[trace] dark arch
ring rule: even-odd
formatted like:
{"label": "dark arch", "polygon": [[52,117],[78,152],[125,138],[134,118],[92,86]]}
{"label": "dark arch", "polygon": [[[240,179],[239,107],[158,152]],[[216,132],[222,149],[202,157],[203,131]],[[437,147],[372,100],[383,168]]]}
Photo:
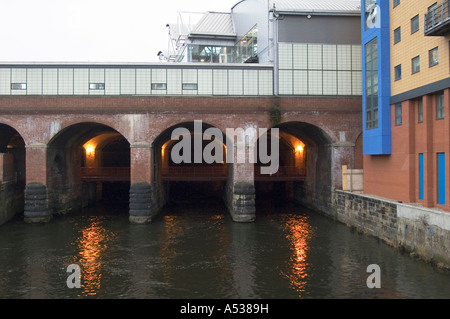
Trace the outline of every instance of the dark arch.
{"label": "dark arch", "polygon": [[[166,129],[158,135],[158,136],[154,141],[153,143],[153,147],[156,147],[161,146],[167,141],[171,139],[172,132],[176,129],[179,128],[185,128],[192,132],[194,131],[194,121],[190,121],[186,122],[182,122],[174,125]],[[206,122],[202,122],[202,127],[203,131],[209,128],[217,128],[217,127]],[[228,138],[225,133],[221,130],[222,134],[222,140],[225,144],[229,142]]]}
{"label": "dark arch", "polygon": [[7,152],[8,146],[9,148],[16,147],[24,147],[25,145],[24,139],[22,137],[18,131],[12,127],[8,125],[0,123],[0,152],[4,152],[3,153]]}
{"label": "dark arch", "polygon": [[[277,185],[279,191],[289,192],[289,196],[283,195],[286,197],[307,206],[316,206],[325,205],[326,207],[318,207],[322,209],[327,209],[331,199],[332,179],[332,150],[333,140],[324,130],[312,124],[304,122],[286,122],[274,127],[279,129],[280,133],[280,162],[288,162],[292,160],[291,155],[286,153],[294,151],[294,145],[288,146],[293,143],[289,141],[289,135],[300,141],[304,144],[302,151],[304,154],[304,172],[304,176],[303,180],[293,178],[292,181],[285,180],[281,185]],[[284,142],[285,147],[282,146]],[[275,194],[274,196],[280,196]]]}
{"label": "dark arch", "polygon": [[26,180],[26,159],[25,144],[24,140],[18,131],[12,127],[8,125],[0,123],[0,155],[2,164],[0,167],[0,184],[2,184],[2,188],[0,192],[4,193],[1,197],[5,199],[0,202],[0,211],[5,213],[0,214],[0,225],[8,221],[15,215],[24,210],[24,191]]}
{"label": "dark arch", "polygon": [[[191,154],[191,163],[174,163],[171,158],[171,150],[180,140],[172,140],[172,133],[178,128],[183,128],[190,132],[191,144],[192,148],[194,145],[194,133],[200,133],[195,131],[195,121],[179,123],[168,128],[162,132],[154,141],[152,145],[153,155],[153,181],[157,194],[154,196],[159,199],[159,206],[166,204],[169,200],[192,197],[201,197],[204,201],[209,195],[212,200],[222,199],[225,187],[225,182],[227,178],[228,166],[226,163],[226,152],[227,136],[218,128],[208,123],[201,122],[201,134],[204,134],[207,129],[214,128],[222,143],[216,144],[223,149],[223,163],[215,163],[209,164],[204,162],[200,163],[194,163],[193,158],[193,151]],[[207,145],[213,142],[210,140],[202,141],[202,152]]]}
{"label": "dark arch", "polygon": [[304,122],[286,122],[276,126],[276,127],[283,131],[295,136],[300,139],[312,144],[321,145],[328,145],[333,144],[332,138],[322,129],[312,124]]}
{"label": "dark arch", "polygon": [[48,147],[62,147],[65,145],[74,143],[79,142],[83,144],[92,138],[98,135],[103,133],[112,132],[120,134],[118,131],[111,127],[106,125],[94,122],[84,122],[82,123],[73,124],[69,126],[64,128],[53,137],[48,143]]}
{"label": "dark arch", "polygon": [[[75,123],[64,128],[53,137],[48,144],[47,151],[47,174],[47,183],[49,203],[54,213],[65,213],[77,210],[95,203],[104,196],[104,189],[112,190],[110,183],[121,184],[120,188],[123,196],[128,200],[129,182],[130,145],[127,139],[112,127],[102,124],[93,122]],[[106,174],[102,159],[104,150],[119,141],[122,147],[120,151],[115,150],[109,155],[107,163],[120,163],[113,166],[125,169],[120,171],[110,168]],[[87,161],[88,155],[85,148],[85,144],[94,140],[95,144],[92,162]],[[116,179],[119,173],[122,179]],[[118,156],[118,160],[114,160],[114,156]]]}

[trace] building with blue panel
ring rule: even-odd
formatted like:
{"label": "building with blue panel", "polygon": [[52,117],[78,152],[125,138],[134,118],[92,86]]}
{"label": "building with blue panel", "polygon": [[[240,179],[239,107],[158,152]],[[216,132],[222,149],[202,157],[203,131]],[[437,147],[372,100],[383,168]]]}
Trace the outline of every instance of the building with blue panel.
{"label": "building with blue panel", "polygon": [[362,0],[361,5],[363,9],[361,22],[363,63],[363,109],[364,193],[446,211],[450,211],[450,163],[448,154],[450,150],[450,50],[449,42],[450,30],[450,1],[420,0]]}
{"label": "building with blue panel", "polygon": [[390,103],[390,87],[391,83],[390,76],[390,43],[389,2],[378,0],[362,0],[361,5],[364,9],[362,12],[361,29],[362,38],[363,74],[363,150],[365,155],[384,155],[391,154],[391,126]]}

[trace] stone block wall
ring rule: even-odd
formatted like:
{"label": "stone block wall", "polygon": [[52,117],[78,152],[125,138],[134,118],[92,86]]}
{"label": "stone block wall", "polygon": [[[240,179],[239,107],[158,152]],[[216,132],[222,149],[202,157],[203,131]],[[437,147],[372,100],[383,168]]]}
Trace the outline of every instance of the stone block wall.
{"label": "stone block wall", "polygon": [[450,268],[450,214],[446,212],[422,207],[418,205],[408,204],[368,195],[356,194],[336,189],[333,193],[333,214],[337,220],[361,232],[378,238],[390,245],[432,263],[444,268]]}
{"label": "stone block wall", "polygon": [[346,192],[339,191],[335,191],[334,198],[334,204],[337,220],[351,227],[355,228],[359,231],[379,238],[391,245],[397,246],[397,230],[398,226],[397,215],[397,207],[395,203],[384,200]]}

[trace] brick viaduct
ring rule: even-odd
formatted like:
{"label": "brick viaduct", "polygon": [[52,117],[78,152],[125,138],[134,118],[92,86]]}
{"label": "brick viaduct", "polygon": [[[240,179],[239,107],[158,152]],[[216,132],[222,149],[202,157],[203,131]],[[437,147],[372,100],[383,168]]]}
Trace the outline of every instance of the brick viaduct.
{"label": "brick viaduct", "polygon": [[[21,193],[25,220],[29,222],[48,221],[53,214],[64,213],[80,208],[86,201],[85,194],[93,191],[81,179],[81,172],[84,144],[97,136],[120,136],[129,143],[130,221],[134,223],[150,222],[167,200],[167,189],[161,178],[161,150],[170,137],[171,128],[187,125],[200,119],[205,125],[218,128],[223,132],[228,128],[246,127],[250,125],[260,128],[271,128],[271,110],[281,110],[281,117],[277,127],[285,134],[301,140],[305,144],[306,157],[305,180],[293,182],[294,199],[301,203],[325,211],[330,208],[333,189],[341,187],[341,165],[362,168],[361,119],[361,97],[200,97],[104,96],[94,97],[58,96],[0,96],[0,152],[14,154],[14,180],[15,198],[20,198]],[[238,222],[250,222],[255,220],[255,164],[247,163],[228,165],[223,197],[233,219]]]}

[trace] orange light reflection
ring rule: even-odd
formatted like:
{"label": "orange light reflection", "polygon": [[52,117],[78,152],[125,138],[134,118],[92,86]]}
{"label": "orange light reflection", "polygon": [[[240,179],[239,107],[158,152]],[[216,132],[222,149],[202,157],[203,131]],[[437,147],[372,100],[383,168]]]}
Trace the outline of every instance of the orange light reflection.
{"label": "orange light reflection", "polygon": [[82,278],[81,282],[82,286],[82,290],[81,295],[88,296],[95,296],[99,291],[101,287],[102,271],[102,255],[107,248],[107,242],[109,239],[105,229],[100,224],[99,219],[92,218],[89,226],[81,230],[82,236],[78,239],[79,257],[79,264],[81,268],[81,272]]}
{"label": "orange light reflection", "polygon": [[291,218],[286,224],[286,228],[289,232],[286,237],[290,240],[292,254],[290,260],[290,264],[291,272],[285,275],[290,281],[292,287],[300,293],[300,298],[305,289],[308,277],[308,267],[307,256],[309,248],[308,243],[312,235],[312,228],[308,222],[306,217]]}

